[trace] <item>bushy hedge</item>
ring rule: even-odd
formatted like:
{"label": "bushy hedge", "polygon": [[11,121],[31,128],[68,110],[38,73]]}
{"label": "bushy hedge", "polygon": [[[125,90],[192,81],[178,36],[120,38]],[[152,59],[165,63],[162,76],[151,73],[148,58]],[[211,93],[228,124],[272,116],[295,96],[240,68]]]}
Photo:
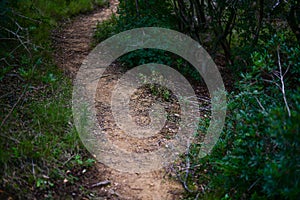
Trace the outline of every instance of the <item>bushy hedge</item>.
{"label": "bushy hedge", "polygon": [[[197,159],[197,153],[189,155],[193,160],[192,169],[195,165],[194,174],[199,174],[195,177],[189,177],[196,182],[198,186],[203,184],[206,185],[205,192],[202,198],[207,199],[214,193],[214,198],[233,199],[297,199],[300,195],[300,170],[299,166],[300,162],[300,95],[299,78],[300,72],[299,68],[300,60],[296,53],[300,50],[299,46],[287,43],[283,34],[276,35],[263,47],[258,51],[252,53],[252,65],[244,72],[240,72],[240,81],[235,83],[235,91],[231,94],[229,99],[227,120],[223,135],[211,155],[201,160]],[[280,65],[282,72],[285,90],[283,94],[282,85],[280,78]],[[197,152],[197,146],[190,152]],[[284,95],[287,101],[286,105],[284,101]]]}

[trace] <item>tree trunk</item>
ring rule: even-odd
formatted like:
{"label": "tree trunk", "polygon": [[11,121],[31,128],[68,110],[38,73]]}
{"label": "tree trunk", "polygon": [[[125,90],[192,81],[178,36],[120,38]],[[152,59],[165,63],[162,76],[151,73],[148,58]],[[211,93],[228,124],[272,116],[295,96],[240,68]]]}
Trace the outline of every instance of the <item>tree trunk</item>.
{"label": "tree trunk", "polygon": [[293,1],[291,7],[289,14],[287,18],[288,23],[290,27],[295,35],[298,41],[299,44],[300,42],[300,5],[299,1]]}

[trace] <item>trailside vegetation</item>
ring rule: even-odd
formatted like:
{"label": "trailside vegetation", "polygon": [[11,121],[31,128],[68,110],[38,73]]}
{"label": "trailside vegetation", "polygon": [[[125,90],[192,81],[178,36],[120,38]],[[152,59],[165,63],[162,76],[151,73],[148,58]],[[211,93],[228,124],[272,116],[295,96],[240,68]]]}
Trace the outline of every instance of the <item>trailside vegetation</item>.
{"label": "trailside vegetation", "polygon": [[86,169],[92,166],[94,162],[89,156],[80,141],[72,121],[71,108],[71,98],[72,86],[71,82],[54,63],[52,57],[51,32],[62,21],[68,20],[73,16],[93,10],[96,6],[102,6],[105,2],[101,0],[44,0],[1,0],[0,5],[0,137],[0,199],[45,199],[72,198],[71,193],[79,197],[87,196],[89,190],[84,186],[78,176],[82,174],[82,170]]}

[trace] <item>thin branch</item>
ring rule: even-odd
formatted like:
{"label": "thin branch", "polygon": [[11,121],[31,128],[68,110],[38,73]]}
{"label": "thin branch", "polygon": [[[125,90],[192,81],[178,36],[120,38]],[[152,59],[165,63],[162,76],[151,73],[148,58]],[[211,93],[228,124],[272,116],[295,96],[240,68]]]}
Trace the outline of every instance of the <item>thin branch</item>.
{"label": "thin branch", "polygon": [[258,98],[254,96],[254,97],[258,103],[260,107],[261,107],[264,112],[265,110],[265,109],[262,105]]}
{"label": "thin branch", "polygon": [[106,181],[102,181],[94,184],[89,187],[91,188],[96,187],[103,186],[107,185],[111,183],[109,180],[104,180]]}
{"label": "thin branch", "polygon": [[21,15],[21,14],[14,11],[12,11],[13,14],[25,19],[35,22],[38,22],[39,24],[43,23],[41,21],[27,17],[23,15]]}
{"label": "thin branch", "polygon": [[284,74],[283,73],[283,77],[286,75],[289,70],[291,65],[288,65],[288,66]]}
{"label": "thin branch", "polygon": [[189,192],[190,193],[194,193],[196,192],[192,190],[188,187],[187,182],[188,177],[189,173],[190,165],[190,161],[189,154],[190,144],[188,141],[188,145],[186,155],[186,165],[185,172],[184,181],[182,178],[180,175],[180,174],[177,173],[177,176],[179,180],[182,184],[185,190]]}
{"label": "thin branch", "polygon": [[15,73],[10,73],[5,75],[8,75],[6,76],[13,77],[17,77],[19,80],[24,81],[24,80],[19,74]]}
{"label": "thin branch", "polygon": [[284,77],[282,71],[282,67],[280,58],[279,47],[277,49],[277,56],[278,60],[279,72],[281,84],[281,92],[282,92],[285,105],[288,112],[289,117],[291,117],[291,112],[287,102],[285,90]]}
{"label": "thin branch", "polygon": [[[31,54],[31,53],[28,48],[25,44],[29,42],[28,41],[24,42],[24,40],[23,42],[24,36],[21,36],[17,33],[20,28],[19,26],[19,29],[15,32],[10,30],[4,27],[0,27],[9,33],[13,34],[18,40],[20,43],[26,50],[29,54],[30,56]],[[18,26],[18,23],[15,24]],[[22,30],[23,30],[22,26],[21,29]]]}
{"label": "thin branch", "polygon": [[73,155],[66,160],[62,165],[63,166],[65,166],[69,161],[73,159],[76,155],[75,154]]}
{"label": "thin branch", "polygon": [[22,93],[19,97],[18,99],[9,112],[5,117],[2,122],[0,126],[0,130],[2,127],[5,123],[14,110],[25,94],[27,90],[28,86],[29,85],[26,85]]}
{"label": "thin branch", "polygon": [[248,188],[248,192],[262,179],[260,178],[259,178]]}
{"label": "thin branch", "polygon": [[135,0],[136,10],[137,16],[139,16],[140,15],[139,6],[138,0]]}
{"label": "thin branch", "polygon": [[0,40],[17,40],[18,42],[18,39],[14,38],[0,38]]}
{"label": "thin branch", "polygon": [[11,92],[1,95],[0,98],[1,99],[13,93],[15,91],[11,91]]}
{"label": "thin branch", "polygon": [[196,195],[195,200],[198,200],[200,193],[200,192]]}
{"label": "thin branch", "polygon": [[266,79],[262,79],[263,81],[274,84],[278,87],[279,87],[280,91],[281,90],[281,86],[277,83],[274,81],[273,81]]}
{"label": "thin branch", "polygon": [[32,167],[32,173],[35,180],[36,180],[36,176],[35,167],[35,163],[33,162],[33,158],[31,161]]}
{"label": "thin branch", "polygon": [[259,14],[258,23],[254,37],[252,44],[253,47],[257,44],[258,40],[262,25],[264,14],[264,0],[259,0]]}
{"label": "thin branch", "polygon": [[10,64],[6,59],[5,57],[4,57],[0,59],[0,61],[2,61],[9,66],[10,66],[14,67],[19,65],[14,64]]}
{"label": "thin branch", "polygon": [[0,133],[0,136],[11,140],[14,141],[14,142],[19,144],[21,142],[19,140],[10,136],[8,136],[4,134]]}
{"label": "thin branch", "polygon": [[211,99],[207,97],[199,97],[198,95],[197,99],[208,103],[211,103]]}
{"label": "thin branch", "polygon": [[187,169],[187,168],[190,169],[194,169],[201,166],[203,164],[197,164],[197,165],[186,167],[180,169],[179,171],[183,171]]}

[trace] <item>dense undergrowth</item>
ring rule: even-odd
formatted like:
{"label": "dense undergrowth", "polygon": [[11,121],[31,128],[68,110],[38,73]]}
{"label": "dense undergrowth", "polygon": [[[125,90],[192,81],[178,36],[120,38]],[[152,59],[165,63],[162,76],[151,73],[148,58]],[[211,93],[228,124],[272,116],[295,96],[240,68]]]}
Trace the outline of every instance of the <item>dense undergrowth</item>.
{"label": "dense undergrowth", "polygon": [[104,6],[104,0],[85,0],[55,1],[29,0],[21,1],[0,1],[0,62],[1,66],[0,77],[0,102],[1,106],[0,119],[0,176],[0,199],[43,199],[72,198],[72,193],[78,197],[86,196],[88,189],[79,185],[81,181],[78,177],[82,170],[92,166],[94,160],[90,159],[80,141],[72,121],[71,108],[71,96],[72,88],[71,81],[55,66],[51,56],[51,30],[57,27],[61,20],[66,20],[75,15],[90,11],[97,6]]}
{"label": "dense undergrowth", "polygon": [[[100,42],[118,33],[129,30],[133,28],[150,27],[161,27],[176,30],[178,25],[178,21],[174,12],[173,7],[170,1],[162,1],[155,0],[151,1],[140,1],[138,5],[138,12],[136,11],[137,7],[133,2],[119,1],[119,3],[117,15],[114,15],[108,20],[98,24],[96,32],[94,36],[96,41]],[[202,81],[202,78],[190,64],[180,57],[172,53],[157,49],[141,49],[126,54],[119,58],[118,58],[117,62],[122,63],[123,67],[130,68],[150,62],[168,65],[174,67],[183,74],[196,81]]]}
{"label": "dense undergrowth", "polygon": [[[252,52],[252,64],[248,67],[247,71],[239,72],[239,78],[235,85],[234,91],[229,95],[227,121],[223,134],[211,155],[201,160],[197,159],[197,145],[192,148],[188,156],[192,161],[190,178],[195,185],[203,187],[201,192],[187,195],[193,197],[197,195],[205,199],[297,199],[300,193],[299,185],[300,175],[299,168],[300,132],[299,119],[300,121],[299,68],[300,61],[297,55],[300,49],[298,45],[287,44],[284,35],[277,34],[258,51]],[[284,83],[279,79],[283,77]]]}
{"label": "dense undergrowth", "polygon": [[[226,1],[180,1],[182,0],[160,2],[156,0],[146,1],[126,1],[120,0],[119,16],[113,16],[110,20],[98,25],[98,30],[95,36],[100,42],[116,33],[133,28],[152,26],[171,28],[188,34],[203,45],[216,60],[221,59],[226,63],[226,67],[235,81],[231,86],[232,91],[228,95],[228,112],[225,127],[219,141],[210,155],[200,159],[198,157],[201,144],[193,144],[187,154],[183,156],[182,164],[187,170],[181,170],[177,172],[187,191],[184,199],[297,199],[300,195],[300,123],[300,81],[299,36],[296,25],[300,23],[299,16],[300,12],[298,1],[280,1],[276,3],[269,1],[238,1],[234,0]],[[129,53],[119,59],[126,66],[135,66],[150,62],[164,63],[172,66],[190,79],[191,75],[200,78],[183,60],[165,52],[150,50],[143,50]],[[209,121],[204,120],[199,126],[199,130],[206,130]]]}

